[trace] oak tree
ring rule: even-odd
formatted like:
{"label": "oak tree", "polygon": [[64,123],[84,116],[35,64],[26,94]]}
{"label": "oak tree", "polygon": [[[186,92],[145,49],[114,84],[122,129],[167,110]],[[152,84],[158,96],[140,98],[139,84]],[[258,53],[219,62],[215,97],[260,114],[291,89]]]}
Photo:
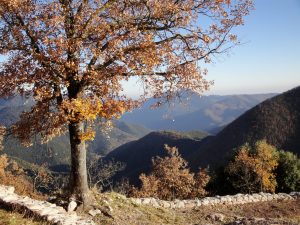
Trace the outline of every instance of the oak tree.
{"label": "oak tree", "polygon": [[30,111],[23,112],[18,122],[12,126],[11,132],[25,144],[30,145],[32,136],[38,134],[44,143],[58,135],[69,132],[71,147],[71,166],[70,193],[81,202],[87,203],[89,195],[86,168],[86,140],[92,140],[95,134],[92,125],[97,117],[103,122],[118,117],[124,112],[136,106],[135,102],[122,94],[122,83],[134,77],[139,80],[144,90],[141,99],[147,96],[153,96],[158,99],[170,100],[182,89],[194,91],[201,94],[211,84],[204,79],[205,69],[200,68],[200,61],[210,62],[213,55],[224,52],[236,43],[236,36],[232,33],[232,28],[243,24],[243,17],[248,14],[252,7],[252,0],[84,0],[0,0],[0,54],[9,57],[2,65],[0,71],[0,97],[18,94],[34,98],[34,104]]}

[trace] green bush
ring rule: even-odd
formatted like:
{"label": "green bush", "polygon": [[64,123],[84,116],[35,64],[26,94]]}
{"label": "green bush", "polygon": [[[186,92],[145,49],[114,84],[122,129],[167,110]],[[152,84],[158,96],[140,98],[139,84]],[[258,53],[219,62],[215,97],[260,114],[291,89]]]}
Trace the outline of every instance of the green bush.
{"label": "green bush", "polygon": [[280,152],[279,150],[279,164],[276,170],[277,190],[279,192],[283,192],[300,191],[300,159],[294,154],[290,152],[281,150]]}

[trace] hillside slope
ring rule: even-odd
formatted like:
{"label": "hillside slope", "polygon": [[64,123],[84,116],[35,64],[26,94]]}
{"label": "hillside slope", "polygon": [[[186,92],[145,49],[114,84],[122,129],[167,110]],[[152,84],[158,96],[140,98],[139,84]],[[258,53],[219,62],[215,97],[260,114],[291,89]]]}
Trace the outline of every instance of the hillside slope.
{"label": "hillside slope", "polygon": [[274,97],[265,101],[251,109],[234,121],[228,125],[219,133],[215,137],[211,137],[203,141],[198,151],[192,153],[188,158],[195,168],[201,165],[213,165],[222,163],[232,154],[232,150],[246,142],[253,143],[261,139],[266,139],[271,144],[276,146],[277,148],[291,151],[299,155],[300,153],[300,86],[289,91]]}
{"label": "hillside slope", "polygon": [[152,163],[151,159],[156,156],[166,156],[166,152],[164,149],[164,144],[168,144],[170,146],[174,146],[178,147],[179,151],[184,158],[199,148],[201,138],[206,136],[208,134],[202,133],[198,133],[196,137],[190,133],[186,134],[181,134],[176,132],[164,131],[160,132],[153,132],[140,139],[136,141],[130,142],[126,144],[119,147],[113,151],[108,154],[105,158],[107,160],[114,159],[118,161],[124,162],[126,165],[126,169],[118,173],[116,179],[120,179],[122,177],[127,177],[132,183],[137,183],[139,174],[142,173],[146,173],[150,170]]}
{"label": "hillside slope", "polygon": [[[5,138],[4,143],[4,147],[3,152],[10,156],[19,158],[28,162],[37,164],[41,164],[45,163],[51,166],[56,165],[65,164],[69,164],[70,160],[70,147],[69,143],[68,134],[67,134],[60,137],[56,137],[48,143],[44,144],[40,144],[39,141],[34,142],[32,146],[28,147],[28,148],[21,145],[19,141],[12,137]],[[138,125],[130,124],[123,122],[116,122],[115,126],[112,130],[107,133],[101,132],[101,128],[96,128],[96,136],[94,141],[88,142],[88,151],[96,153],[101,155],[105,155],[114,149],[128,142],[136,140],[149,133],[150,130]]]}

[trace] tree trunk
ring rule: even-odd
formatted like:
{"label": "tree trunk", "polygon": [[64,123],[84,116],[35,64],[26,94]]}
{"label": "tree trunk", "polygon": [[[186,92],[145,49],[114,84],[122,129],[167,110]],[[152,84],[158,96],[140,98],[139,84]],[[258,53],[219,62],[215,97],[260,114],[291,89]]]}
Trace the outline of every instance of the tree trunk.
{"label": "tree trunk", "polygon": [[84,132],[84,126],[83,122],[71,122],[69,125],[69,130],[71,150],[71,163],[70,186],[70,191],[71,197],[75,198],[77,202],[82,203],[84,208],[88,207],[91,203],[91,196],[89,190],[87,177],[86,156],[86,146],[84,141],[80,140],[80,134]]}

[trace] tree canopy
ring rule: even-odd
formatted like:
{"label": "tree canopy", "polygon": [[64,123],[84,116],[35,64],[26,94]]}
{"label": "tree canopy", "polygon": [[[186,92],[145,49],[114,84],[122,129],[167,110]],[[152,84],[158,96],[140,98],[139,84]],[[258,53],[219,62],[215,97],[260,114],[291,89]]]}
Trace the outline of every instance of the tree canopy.
{"label": "tree canopy", "polygon": [[249,193],[265,191],[275,192],[275,189],[277,185],[275,171],[278,165],[278,154],[277,149],[273,146],[267,143],[266,140],[256,141],[255,146],[252,147],[248,144],[241,146],[238,150],[237,154],[231,162],[227,166],[225,170],[228,176],[228,178],[234,188],[239,191]]}
{"label": "tree canopy", "polygon": [[[248,14],[252,7],[252,0],[123,0],[0,0],[0,54],[9,57],[0,67],[0,97],[19,94],[35,98],[35,103],[30,111],[22,113],[20,120],[10,130],[25,144],[29,145],[33,136],[39,134],[45,142],[69,130],[72,154],[72,170],[75,177],[81,174],[78,185],[82,180],[86,180],[85,154],[81,151],[85,149],[84,141],[94,138],[92,123],[97,117],[103,122],[119,116],[124,112],[136,106],[136,102],[122,94],[122,83],[132,77],[137,77],[144,90],[142,97],[151,95],[158,99],[170,100],[183,89],[203,93],[211,83],[203,78],[207,71],[200,66],[201,61],[210,62],[213,55],[223,52],[237,42],[236,36],[232,33],[232,28],[243,24],[243,17]],[[79,168],[82,172],[73,172]]]}
{"label": "tree canopy", "polygon": [[34,133],[41,133],[47,140],[52,137],[65,131],[62,125],[69,121],[93,120],[98,115],[103,118],[110,118],[120,114],[128,108],[129,101],[120,95],[122,81],[134,76],[138,76],[145,89],[145,94],[151,93],[156,97],[164,96],[169,98],[177,91],[181,89],[187,89],[199,92],[208,89],[209,83],[202,77],[206,72],[201,70],[197,62],[202,59],[209,63],[211,55],[222,52],[229,41],[235,41],[236,36],[230,33],[232,28],[243,23],[242,17],[247,14],[251,6],[251,1],[241,0],[235,5],[229,1],[216,0],[180,1],[132,1],[96,0],[92,1],[82,0],[52,0],[48,1],[26,0],[3,0],[0,4],[0,53],[9,55],[9,59],[1,66],[0,95],[5,96],[19,93],[33,96],[37,103],[31,111],[22,115],[21,120],[15,128],[18,137],[27,142]]}
{"label": "tree canopy", "polygon": [[158,157],[152,158],[152,163],[153,169],[149,175],[141,174],[140,178],[142,185],[140,189],[133,189],[132,194],[133,196],[144,197],[157,197],[161,199],[172,200],[176,198],[183,199],[199,197],[204,197],[207,193],[205,188],[211,178],[208,174],[208,169],[200,169],[197,174],[192,173],[188,167],[188,163],[181,156],[178,151],[177,147],[170,147],[167,145],[165,145],[165,149],[169,155],[163,158]]}

